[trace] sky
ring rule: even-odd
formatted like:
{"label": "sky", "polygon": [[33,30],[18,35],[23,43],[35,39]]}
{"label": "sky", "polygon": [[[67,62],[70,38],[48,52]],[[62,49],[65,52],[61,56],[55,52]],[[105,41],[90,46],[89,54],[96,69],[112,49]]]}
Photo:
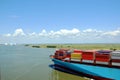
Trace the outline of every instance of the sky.
{"label": "sky", "polygon": [[0,0],[0,44],[9,43],[18,43],[16,44],[31,43],[37,44],[40,43],[120,43],[120,4],[119,6],[120,0]]}

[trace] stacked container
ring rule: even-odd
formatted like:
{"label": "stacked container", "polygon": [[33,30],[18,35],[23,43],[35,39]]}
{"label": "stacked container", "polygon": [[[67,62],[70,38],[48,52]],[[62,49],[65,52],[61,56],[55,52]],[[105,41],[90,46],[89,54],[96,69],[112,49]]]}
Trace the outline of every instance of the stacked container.
{"label": "stacked container", "polygon": [[81,60],[82,56],[82,50],[74,50],[72,54],[71,55],[71,60],[76,59],[77,60]]}
{"label": "stacked container", "polygon": [[95,56],[95,51],[91,50],[85,50],[87,51],[83,51],[82,54],[82,60],[94,60],[95,58],[94,54]]}
{"label": "stacked container", "polygon": [[115,51],[111,52],[111,59],[120,59],[120,50]]}
{"label": "stacked container", "polygon": [[112,62],[120,62],[120,50],[116,50],[116,51],[111,52],[111,58]]}
{"label": "stacked container", "polygon": [[105,62],[109,62],[111,58],[110,54],[111,52],[112,51],[104,50],[99,50],[101,51],[97,51],[95,55],[95,59],[96,61]]}

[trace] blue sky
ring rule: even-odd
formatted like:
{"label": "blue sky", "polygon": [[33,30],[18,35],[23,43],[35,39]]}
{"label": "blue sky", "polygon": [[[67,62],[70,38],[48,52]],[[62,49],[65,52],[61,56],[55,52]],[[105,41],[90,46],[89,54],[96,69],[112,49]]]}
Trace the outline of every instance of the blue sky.
{"label": "blue sky", "polygon": [[[120,4],[119,6],[120,0],[0,0],[0,29],[1,27],[0,34],[0,43],[120,43]],[[20,41],[18,40],[21,39]]]}

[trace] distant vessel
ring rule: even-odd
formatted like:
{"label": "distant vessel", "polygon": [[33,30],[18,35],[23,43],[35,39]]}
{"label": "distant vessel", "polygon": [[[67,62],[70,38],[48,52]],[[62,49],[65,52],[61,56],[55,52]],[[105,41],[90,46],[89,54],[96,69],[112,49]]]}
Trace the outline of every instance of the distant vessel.
{"label": "distant vessel", "polygon": [[4,45],[8,45],[8,43],[4,43]]}
{"label": "distant vessel", "polygon": [[[120,62],[120,51],[107,51],[109,50],[102,51],[104,50],[100,51],[92,51],[88,50],[90,51],[74,50],[75,51],[71,52],[71,54],[69,50],[59,49],[61,50],[57,50],[53,56],[51,56],[52,60],[56,66],[57,65],[62,66],[62,67],[70,69],[84,74],[92,77],[95,78],[97,77],[97,79],[102,80],[119,80],[120,78],[120,65],[114,65],[113,63],[117,63],[119,64]],[[94,63],[88,62],[84,62],[84,60],[92,61]],[[109,64],[105,64],[99,63],[99,64],[96,62],[104,62]]]}
{"label": "distant vessel", "polygon": [[8,46],[6,45],[14,46],[17,44],[15,43],[4,43],[4,45],[5,45]]}

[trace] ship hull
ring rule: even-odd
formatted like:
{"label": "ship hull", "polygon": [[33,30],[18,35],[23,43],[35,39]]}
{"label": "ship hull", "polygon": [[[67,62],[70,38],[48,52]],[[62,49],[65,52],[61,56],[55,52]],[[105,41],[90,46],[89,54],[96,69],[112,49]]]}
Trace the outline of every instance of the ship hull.
{"label": "ship hull", "polygon": [[120,69],[118,68],[113,68],[105,67],[90,65],[83,64],[73,63],[67,62],[60,60],[52,58],[52,60],[56,66],[57,65],[73,70],[77,72],[84,73],[88,75],[104,78],[118,80],[120,79],[120,75],[119,72],[120,74]]}

